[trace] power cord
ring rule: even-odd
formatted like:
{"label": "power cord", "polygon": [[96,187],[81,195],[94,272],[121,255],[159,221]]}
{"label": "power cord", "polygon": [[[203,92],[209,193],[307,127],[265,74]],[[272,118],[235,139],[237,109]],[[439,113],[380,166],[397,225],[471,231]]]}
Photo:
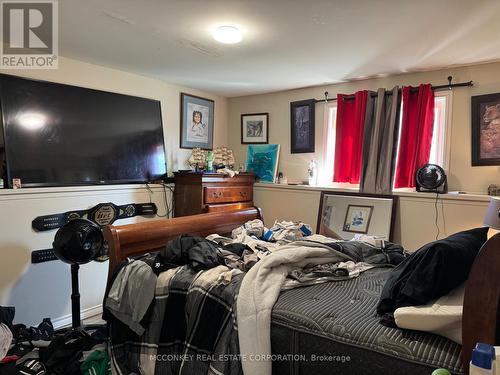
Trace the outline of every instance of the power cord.
{"label": "power cord", "polygon": [[[166,210],[166,217],[172,217],[172,216],[174,212],[174,202],[175,204],[174,195],[175,188],[170,185],[165,183],[162,183],[164,199]],[[171,191],[170,192],[170,204],[168,201],[168,197],[167,190]]]}
{"label": "power cord", "polygon": [[[157,213],[156,216],[162,218],[170,218],[174,211],[174,188],[165,183],[161,183],[163,191],[163,202],[165,210],[165,214],[161,214]],[[146,182],[146,187],[149,193],[149,200],[151,204],[152,202],[152,196],[154,193],[149,184],[147,183]],[[170,203],[169,202],[167,190],[169,190],[171,194]]]}
{"label": "power cord", "polygon": [[438,205],[439,193],[436,193],[435,204],[434,203],[435,211],[435,225],[437,230],[436,237],[436,242],[439,238],[440,232],[440,229],[438,223]]}
{"label": "power cord", "polygon": [[444,205],[444,199],[441,199],[441,210],[442,216],[443,232],[444,236],[447,236],[447,228],[446,217]]}

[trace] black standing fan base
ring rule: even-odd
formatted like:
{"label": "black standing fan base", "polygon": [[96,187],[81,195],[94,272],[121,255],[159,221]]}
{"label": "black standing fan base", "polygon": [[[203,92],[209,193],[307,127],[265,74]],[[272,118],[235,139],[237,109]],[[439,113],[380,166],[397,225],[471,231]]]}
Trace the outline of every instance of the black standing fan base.
{"label": "black standing fan base", "polygon": [[101,329],[107,325],[104,323],[102,324],[96,324],[80,325],[79,327],[75,328],[71,326],[67,327],[63,327],[56,330],[54,332],[55,335],[63,335],[69,332],[74,331],[84,331],[88,333],[91,332]]}
{"label": "black standing fan base", "polygon": [[79,272],[80,264],[85,264],[95,259],[103,247],[104,241],[101,228],[94,223],[88,220],[79,218],[69,221],[57,231],[53,244],[54,254],[62,261],[71,265],[71,298],[72,324],[70,329],[65,328],[65,331],[93,329],[104,325],[81,326],[80,300],[79,283]]}
{"label": "black standing fan base", "polygon": [[419,192],[429,193],[442,194],[447,194],[448,192],[448,188],[446,180],[439,188],[435,189],[429,189],[421,188],[418,184],[416,187],[416,191]]}
{"label": "black standing fan base", "polygon": [[71,293],[72,311],[72,323],[71,327],[66,327],[59,329],[54,332],[57,334],[63,334],[73,330],[80,331],[93,331],[98,329],[106,325],[105,323],[101,324],[94,324],[82,325],[81,322],[80,301],[79,286],[79,268],[80,268],[78,264],[72,264],[71,267],[72,295]]}

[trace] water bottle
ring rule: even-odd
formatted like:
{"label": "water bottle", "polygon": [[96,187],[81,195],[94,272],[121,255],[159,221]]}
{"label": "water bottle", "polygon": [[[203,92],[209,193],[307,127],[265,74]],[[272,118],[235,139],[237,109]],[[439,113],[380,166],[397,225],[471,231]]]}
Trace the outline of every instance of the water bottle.
{"label": "water bottle", "polygon": [[473,349],[472,358],[470,362],[469,371],[469,375],[495,375],[495,350],[493,346],[487,344],[481,343],[477,343],[475,348]]}
{"label": "water bottle", "polygon": [[207,164],[207,172],[212,172],[214,171],[213,166],[213,162],[214,158],[213,153],[212,151],[208,151],[207,154],[206,160]]}
{"label": "water bottle", "polygon": [[309,164],[308,173],[309,181],[309,185],[312,186],[316,186],[317,184],[318,177],[317,174],[317,164],[315,160],[311,160]]}

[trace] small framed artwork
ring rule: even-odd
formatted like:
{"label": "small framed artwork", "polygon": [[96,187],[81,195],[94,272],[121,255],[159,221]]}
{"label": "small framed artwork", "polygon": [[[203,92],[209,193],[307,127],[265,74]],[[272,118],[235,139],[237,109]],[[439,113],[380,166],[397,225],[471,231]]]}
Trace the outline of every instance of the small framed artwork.
{"label": "small framed artwork", "polygon": [[209,99],[204,98],[184,93],[181,93],[180,120],[180,148],[186,148],[190,149],[195,148],[207,149],[209,150],[213,149],[214,115],[214,101]]}
{"label": "small framed artwork", "polygon": [[374,206],[367,206],[353,205],[349,204],[347,208],[343,228],[344,231],[349,232],[366,234],[368,232],[372,213]]}
{"label": "small framed artwork", "polygon": [[344,193],[322,192],[320,199],[320,206],[318,214],[317,233],[333,238],[343,240],[350,240],[357,234],[365,234],[375,236],[381,239],[393,241],[393,231],[397,205],[398,197],[393,195],[384,195],[349,193]]}
{"label": "small framed artwork", "polygon": [[291,113],[291,153],[313,153],[315,150],[315,99],[310,99],[308,100],[298,101],[290,103]]}
{"label": "small framed artwork", "polygon": [[483,166],[500,165],[500,93],[485,95],[473,96],[471,100],[471,107],[472,141],[472,166]]}
{"label": "small framed artwork", "polygon": [[258,113],[254,114],[241,114],[241,144],[268,144],[268,138],[269,113]]}

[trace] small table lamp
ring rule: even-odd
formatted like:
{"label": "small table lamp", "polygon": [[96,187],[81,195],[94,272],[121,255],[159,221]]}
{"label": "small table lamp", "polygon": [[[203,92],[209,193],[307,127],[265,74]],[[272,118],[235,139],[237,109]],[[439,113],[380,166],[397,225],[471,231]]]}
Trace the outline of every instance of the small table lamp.
{"label": "small table lamp", "polygon": [[492,197],[484,220],[484,225],[495,229],[500,230],[500,197]]}

